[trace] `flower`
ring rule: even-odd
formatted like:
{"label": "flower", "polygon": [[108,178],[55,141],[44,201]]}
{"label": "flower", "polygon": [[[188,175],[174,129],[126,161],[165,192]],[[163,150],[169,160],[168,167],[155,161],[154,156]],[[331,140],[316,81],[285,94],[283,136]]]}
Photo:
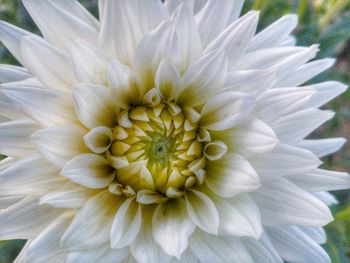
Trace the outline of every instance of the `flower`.
{"label": "flower", "polygon": [[322,263],[331,261],[320,245],[327,239],[322,227],[333,219],[328,207],[336,200],[326,191],[349,188],[350,180],[348,174],[320,169],[320,158],[336,151],[343,145],[344,139],[303,139],[334,114],[317,108],[345,91],[345,85],[333,81],[297,87],[333,65],[333,59],[312,60],[318,51],[318,46],[296,47],[294,38],[290,35],[297,22],[296,15],[286,15],[256,35],[259,12],[252,11],[238,18],[243,1],[201,1],[169,0],[164,3],[157,0],[99,0],[100,21],[96,19],[75,0],[23,0],[24,5],[41,31],[43,38],[4,22],[0,22],[0,40],[24,67],[2,65],[0,69],[1,94],[0,152],[7,156],[0,165],[0,239],[29,239],[16,262],[96,262],[107,263],[124,262],[159,263],[192,262],[268,263],[297,262]]}

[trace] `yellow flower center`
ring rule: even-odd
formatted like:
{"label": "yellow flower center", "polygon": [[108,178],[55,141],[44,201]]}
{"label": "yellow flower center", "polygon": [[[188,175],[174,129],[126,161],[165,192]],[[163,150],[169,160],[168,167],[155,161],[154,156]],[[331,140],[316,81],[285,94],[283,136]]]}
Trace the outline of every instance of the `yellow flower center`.
{"label": "yellow flower center", "polygon": [[168,198],[173,198],[182,196],[185,190],[193,186],[197,183],[202,183],[206,161],[203,152],[202,142],[200,142],[198,123],[191,121],[184,113],[178,105],[172,102],[162,102],[154,106],[137,106],[127,111],[121,111],[118,115],[118,124],[113,130],[113,138],[106,155],[108,160],[116,170],[116,179],[110,186],[110,191],[118,193],[123,193],[127,195],[134,195],[141,191],[154,195],[159,195],[159,198],[154,198],[160,202]]}

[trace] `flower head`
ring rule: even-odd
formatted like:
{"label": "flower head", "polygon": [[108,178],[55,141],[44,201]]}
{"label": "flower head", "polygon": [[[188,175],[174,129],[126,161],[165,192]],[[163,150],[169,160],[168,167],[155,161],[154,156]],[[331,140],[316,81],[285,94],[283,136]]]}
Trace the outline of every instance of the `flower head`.
{"label": "flower head", "polygon": [[327,191],[350,187],[348,174],[319,169],[320,158],[339,149],[345,141],[341,138],[315,140],[305,139],[313,130],[332,117],[334,113],[317,109],[344,91],[346,86],[336,81],[298,87],[333,64],[331,59],[310,61],[316,56],[319,46],[297,47],[291,33],[297,23],[295,15],[285,16],[257,34],[258,12],[252,11],[238,18],[243,1],[206,0],[202,1],[169,0],[163,3],[157,0],[99,0],[99,22],[75,0],[22,0],[44,37],[40,37],[0,21],[0,39],[24,67],[4,65],[0,66],[0,107],[2,117],[0,127],[0,152],[7,156],[1,163],[0,169],[0,239],[29,239],[17,262],[166,262],[209,262],[258,263],[305,262],[312,263],[329,262],[329,258],[319,244],[326,240],[322,227],[333,219],[328,207],[335,200]]}

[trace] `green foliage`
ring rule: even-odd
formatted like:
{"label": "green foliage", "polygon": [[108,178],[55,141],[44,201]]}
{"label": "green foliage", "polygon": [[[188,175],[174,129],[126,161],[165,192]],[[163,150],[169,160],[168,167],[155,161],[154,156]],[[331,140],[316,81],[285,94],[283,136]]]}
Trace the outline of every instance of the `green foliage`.
{"label": "green foliage", "polygon": [[[350,83],[350,0],[245,0],[244,12],[251,9],[261,10],[261,22],[258,29],[264,28],[281,16],[288,13],[295,13],[299,15],[299,25],[295,32],[299,45],[308,45],[319,42],[321,50],[318,55],[319,58],[328,57],[337,57],[337,66],[311,81],[316,82],[328,80],[338,80],[346,83]],[[331,256],[333,263],[343,263],[350,262],[350,202],[349,191],[339,191],[336,195],[340,203],[334,207],[335,221],[326,228],[329,238],[325,247]],[[338,111],[335,118],[323,128],[317,131],[315,136],[320,137],[340,136],[349,138],[350,130],[350,90],[344,95],[325,107]],[[26,12],[20,0],[0,0],[0,19],[38,33],[38,30]],[[325,168],[343,171],[349,171],[350,163],[350,150],[348,145],[340,153],[325,160]],[[11,263],[25,242],[24,241],[0,241],[0,263]],[[0,62],[12,64],[18,63],[13,58],[0,43]],[[80,0],[88,9],[97,15],[97,0]]]}

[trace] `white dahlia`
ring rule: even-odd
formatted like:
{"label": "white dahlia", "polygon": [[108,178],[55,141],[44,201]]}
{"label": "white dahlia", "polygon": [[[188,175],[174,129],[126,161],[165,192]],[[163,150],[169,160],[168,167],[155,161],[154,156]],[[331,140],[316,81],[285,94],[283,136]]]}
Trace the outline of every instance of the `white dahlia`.
{"label": "white dahlia", "polygon": [[200,262],[217,263],[280,263],[284,261],[299,263],[325,263],[331,261],[320,245],[326,238],[322,227],[333,219],[328,207],[335,199],[326,191],[349,188],[350,180],[348,174],[319,169],[319,158],[336,151],[344,142],[343,138],[317,140],[305,139],[313,130],[333,116],[332,112],[316,109],[347,89],[343,84],[331,81],[313,85],[297,87],[333,65],[333,59],[312,60],[318,51],[318,46],[296,47],[291,33],[298,21],[295,15],[287,15],[256,34],[259,12],[252,11],[238,18],[244,0],[170,0],[163,3],[158,0],[99,0],[100,21],[96,19],[75,0],[23,0],[24,5],[41,31],[43,38],[0,21],[0,39],[24,67],[0,65],[0,114],[0,152],[7,156],[0,164],[0,239],[28,239],[16,262],[27,263],[51,262],[84,263],[93,262],[106,263],[129,262],[152,263]]}

